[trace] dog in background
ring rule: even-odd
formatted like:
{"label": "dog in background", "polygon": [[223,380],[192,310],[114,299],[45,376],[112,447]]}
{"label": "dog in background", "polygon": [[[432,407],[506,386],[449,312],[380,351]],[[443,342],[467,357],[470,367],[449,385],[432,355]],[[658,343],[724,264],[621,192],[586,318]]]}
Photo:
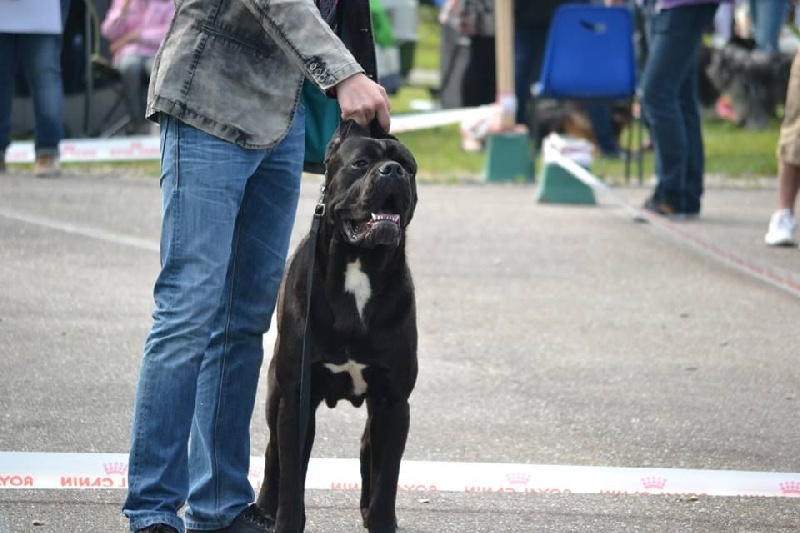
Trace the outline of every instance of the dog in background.
{"label": "dog in background", "polygon": [[[366,401],[367,419],[360,450],[361,490],[360,506],[363,523],[370,533],[392,533],[396,531],[395,501],[400,465],[409,429],[410,418],[409,399],[417,378],[417,334],[414,287],[406,258],[406,233],[417,203],[416,162],[410,151],[393,136],[383,133],[374,123],[371,131],[351,121],[342,124],[327,148],[323,214],[316,242],[307,236],[296,249],[283,280],[277,305],[277,340],[268,371],[268,393],[266,413],[270,439],[265,454],[265,475],[257,503],[275,523],[274,533],[297,533],[304,529],[304,503],[297,498],[302,492],[315,434],[314,413],[323,400],[331,409],[342,399],[358,407]],[[306,324],[310,318],[311,399],[310,412],[300,413],[300,374]],[[308,415],[308,428],[304,449],[298,449],[299,416]],[[312,287],[306,286],[308,269],[313,269]],[[306,317],[307,295],[311,291],[310,317]],[[311,246],[317,247],[314,262],[310,263]]]}
{"label": "dog in background", "polygon": [[753,49],[753,41],[744,39],[735,39],[720,49],[711,49],[705,61],[701,61],[701,67],[719,92],[729,97],[736,116],[736,124],[749,129],[762,129],[777,115],[777,110],[785,101],[793,55],[781,52],[770,53]]}

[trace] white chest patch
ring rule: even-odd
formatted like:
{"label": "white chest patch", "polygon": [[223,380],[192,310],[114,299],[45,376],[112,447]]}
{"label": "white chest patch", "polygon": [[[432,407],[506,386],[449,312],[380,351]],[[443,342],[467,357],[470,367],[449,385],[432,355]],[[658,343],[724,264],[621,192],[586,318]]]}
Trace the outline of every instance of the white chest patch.
{"label": "white chest patch", "polygon": [[363,311],[371,295],[371,287],[369,277],[362,271],[360,260],[357,259],[347,265],[345,273],[345,282],[344,287],[346,291],[353,294],[358,312],[363,324]]}
{"label": "white chest patch", "polygon": [[344,372],[349,373],[353,384],[353,391],[354,395],[359,396],[366,394],[368,386],[366,381],[363,376],[363,370],[368,366],[364,364],[358,363],[352,360],[348,360],[345,364],[341,364],[325,363],[325,367],[331,372],[336,374]]}

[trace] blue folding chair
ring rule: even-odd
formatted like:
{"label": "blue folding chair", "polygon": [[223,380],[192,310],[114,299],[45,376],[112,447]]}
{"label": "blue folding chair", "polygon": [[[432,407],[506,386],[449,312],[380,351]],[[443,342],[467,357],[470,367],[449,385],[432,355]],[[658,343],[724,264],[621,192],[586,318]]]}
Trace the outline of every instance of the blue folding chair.
{"label": "blue folding chair", "polygon": [[[637,76],[635,56],[633,15],[628,8],[577,4],[566,4],[559,7],[554,14],[548,36],[542,70],[538,81],[532,88],[531,117],[531,135],[533,139],[538,139],[538,123],[536,117],[536,103],[539,99],[611,101],[627,100],[631,106],[630,115],[633,119],[633,107],[637,94]],[[625,171],[626,182],[630,174],[631,151],[633,136],[632,123],[628,128],[627,149]],[[639,148],[638,152],[639,182],[643,179],[642,148],[642,121],[638,119]]]}

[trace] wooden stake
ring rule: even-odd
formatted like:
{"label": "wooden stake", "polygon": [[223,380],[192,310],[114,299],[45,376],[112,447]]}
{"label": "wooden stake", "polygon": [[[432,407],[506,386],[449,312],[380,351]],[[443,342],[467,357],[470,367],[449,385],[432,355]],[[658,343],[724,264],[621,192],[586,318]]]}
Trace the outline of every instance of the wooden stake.
{"label": "wooden stake", "polygon": [[[501,110],[500,129],[513,129],[515,122],[515,113],[518,102],[516,102],[514,78],[514,34],[513,11],[513,0],[495,0],[495,24],[496,58],[497,71],[496,76],[497,100]],[[521,0],[525,1],[536,1],[534,0]]]}

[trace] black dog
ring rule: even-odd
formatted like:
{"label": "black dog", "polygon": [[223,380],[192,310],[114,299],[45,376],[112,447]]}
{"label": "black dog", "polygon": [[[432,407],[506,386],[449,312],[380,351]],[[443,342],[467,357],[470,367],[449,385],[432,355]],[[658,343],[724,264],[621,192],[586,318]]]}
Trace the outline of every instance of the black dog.
{"label": "black dog", "polygon": [[[409,429],[410,413],[408,400],[417,378],[417,333],[414,289],[405,253],[405,233],[416,207],[416,162],[410,151],[395,138],[373,128],[372,133],[353,122],[345,122],[329,144],[326,155],[325,211],[317,241],[314,265],[309,264],[310,247],[315,245],[309,237],[302,241],[289,264],[279,296],[277,314],[278,337],[268,373],[267,421],[270,433],[267,449],[264,480],[257,503],[275,522],[275,533],[300,532],[304,527],[304,512],[297,513],[298,497],[303,486],[315,433],[314,412],[323,400],[332,408],[340,400],[349,400],[356,408],[366,400],[368,417],[361,443],[361,510],[364,526],[372,533],[396,531],[395,501],[400,465]],[[311,295],[311,402],[305,450],[298,450],[299,385],[307,302],[307,269],[314,268]]]}

